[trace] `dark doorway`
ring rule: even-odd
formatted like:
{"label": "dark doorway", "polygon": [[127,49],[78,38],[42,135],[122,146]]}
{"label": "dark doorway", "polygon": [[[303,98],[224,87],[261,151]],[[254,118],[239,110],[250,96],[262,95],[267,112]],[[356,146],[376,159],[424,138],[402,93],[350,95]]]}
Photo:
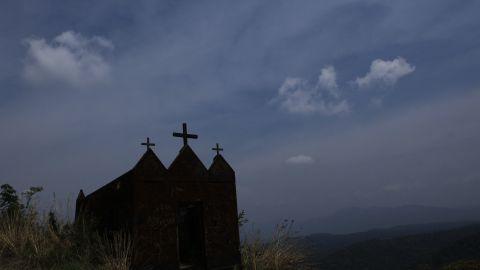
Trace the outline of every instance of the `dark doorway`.
{"label": "dark doorway", "polygon": [[180,204],[178,210],[178,245],[180,265],[180,269],[185,269],[200,270],[205,269],[204,235],[203,218],[203,209],[201,203],[188,203],[186,204]]}

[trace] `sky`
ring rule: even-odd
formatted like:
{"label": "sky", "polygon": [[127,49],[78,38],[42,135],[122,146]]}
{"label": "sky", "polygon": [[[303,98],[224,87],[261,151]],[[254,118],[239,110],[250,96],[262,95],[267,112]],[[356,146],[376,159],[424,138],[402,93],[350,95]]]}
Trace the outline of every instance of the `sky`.
{"label": "sky", "polygon": [[44,186],[41,200],[70,206],[81,188],[88,194],[133,167],[146,149],[139,144],[148,136],[156,143],[155,152],[167,167],[183,145],[180,139],[172,137],[172,132],[181,130],[181,122],[188,122],[189,131],[199,135],[199,139],[189,143],[208,168],[215,153],[210,149],[218,142],[225,150],[222,154],[236,170],[239,209],[245,209],[250,220],[260,223],[286,218],[303,220],[324,215],[346,207],[395,206],[410,204],[455,207],[480,206],[480,18],[480,2],[475,0],[359,1],[335,0],[305,1],[138,1],[7,0],[0,3],[0,183],[10,183],[20,191],[32,186]]}

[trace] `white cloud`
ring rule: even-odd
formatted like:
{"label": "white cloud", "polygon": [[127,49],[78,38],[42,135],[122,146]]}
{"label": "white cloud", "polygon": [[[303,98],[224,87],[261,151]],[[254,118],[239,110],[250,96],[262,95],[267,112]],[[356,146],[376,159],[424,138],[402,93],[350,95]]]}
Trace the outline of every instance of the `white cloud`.
{"label": "white cloud", "polygon": [[379,59],[372,61],[369,72],[363,77],[355,79],[355,83],[362,88],[368,87],[374,85],[381,85],[392,86],[401,78],[415,71],[415,66],[410,65],[403,57],[398,57],[391,61]]}
{"label": "white cloud", "polygon": [[283,100],[281,102],[281,107],[292,113],[305,113],[312,112],[316,110],[316,106],[314,103],[314,92],[310,89],[306,80],[299,78],[287,78],[279,89],[278,94],[278,98]]}
{"label": "white cloud", "polygon": [[314,163],[314,159],[312,157],[300,154],[301,155],[293,156],[291,157],[286,160],[286,163],[291,164],[310,164]]}
{"label": "white cloud", "polygon": [[105,57],[104,53],[113,49],[113,44],[107,39],[100,37],[87,38],[78,33],[68,31],[59,35],[49,42],[44,39],[27,39],[26,43],[28,47],[26,59],[23,74],[26,79],[33,83],[61,82],[76,86],[90,84],[104,81],[108,79],[110,70],[110,66]]}
{"label": "white cloud", "polygon": [[339,96],[338,87],[336,80],[336,72],[333,66],[329,66],[324,68],[323,68],[320,75],[318,79],[318,83],[319,87],[321,87],[329,91],[333,96],[337,97]]}
{"label": "white cloud", "polygon": [[307,114],[310,113],[319,113],[325,115],[335,115],[350,112],[350,107],[348,103],[345,99],[341,99],[336,80],[336,74],[334,69],[331,65],[327,67],[323,68],[316,84],[310,84],[307,80],[300,78],[294,78],[288,77],[281,86],[278,91],[277,97],[272,100],[272,103],[279,104],[281,108],[291,113]]}
{"label": "white cloud", "polygon": [[[350,113],[351,109],[348,92],[342,92],[337,83],[337,75],[334,66],[326,66],[321,71],[316,82],[312,83],[305,79],[288,77],[278,90],[278,95],[270,102],[278,105],[284,110],[290,113],[301,114],[308,114],[317,113],[325,115],[336,115]],[[413,72],[415,67],[409,64],[403,57],[398,57],[390,61],[379,59],[372,61],[369,72],[364,77],[358,78],[353,82],[361,88],[375,86],[392,86],[401,78]],[[369,106],[376,107],[382,107],[383,97],[370,97],[371,102]]]}

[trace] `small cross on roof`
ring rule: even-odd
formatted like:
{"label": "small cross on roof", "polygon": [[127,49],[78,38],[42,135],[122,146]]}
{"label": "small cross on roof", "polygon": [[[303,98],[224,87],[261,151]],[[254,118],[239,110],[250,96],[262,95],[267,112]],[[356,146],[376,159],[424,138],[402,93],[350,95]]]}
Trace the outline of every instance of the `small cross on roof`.
{"label": "small cross on roof", "polygon": [[216,147],[211,149],[217,152],[217,155],[220,155],[220,151],[222,151],[225,149],[221,148],[220,148],[219,143],[216,143]]}
{"label": "small cross on roof", "polygon": [[150,149],[151,146],[155,146],[155,144],[150,142],[150,138],[148,137],[147,136],[147,141],[143,143],[140,144],[147,147],[147,149]]}
{"label": "small cross on roof", "polygon": [[182,129],[183,129],[182,133],[180,133],[174,132],[173,135],[175,137],[182,137],[183,139],[184,146],[188,145],[188,139],[197,139],[198,137],[198,135],[194,134],[188,134],[187,129],[187,124],[185,123],[182,124]]}

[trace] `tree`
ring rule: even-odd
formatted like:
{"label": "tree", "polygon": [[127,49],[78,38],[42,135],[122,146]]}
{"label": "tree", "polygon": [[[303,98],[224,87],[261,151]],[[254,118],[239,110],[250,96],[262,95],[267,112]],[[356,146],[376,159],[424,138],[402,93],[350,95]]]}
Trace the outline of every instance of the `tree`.
{"label": "tree", "polygon": [[20,201],[15,189],[13,187],[8,184],[3,184],[0,188],[0,212],[2,215],[6,214],[10,215],[20,211],[22,208]]}
{"label": "tree", "polygon": [[239,214],[238,215],[238,226],[241,227],[247,223],[248,223],[249,220],[246,218],[246,214],[245,210],[241,210]]}
{"label": "tree", "polygon": [[43,189],[43,187],[30,187],[29,189],[23,192],[22,191],[22,196],[24,197],[26,202],[25,207],[26,208],[28,209],[30,206],[30,204],[34,195],[37,193],[41,192]]}
{"label": "tree", "polygon": [[41,187],[31,187],[27,190],[21,193],[22,196],[25,202],[25,206],[21,201],[15,189],[11,185],[7,184],[3,184],[0,188],[0,215],[6,215],[4,214],[11,215],[17,213],[23,213],[24,210],[29,208],[34,195],[37,193],[42,191],[44,189]]}

